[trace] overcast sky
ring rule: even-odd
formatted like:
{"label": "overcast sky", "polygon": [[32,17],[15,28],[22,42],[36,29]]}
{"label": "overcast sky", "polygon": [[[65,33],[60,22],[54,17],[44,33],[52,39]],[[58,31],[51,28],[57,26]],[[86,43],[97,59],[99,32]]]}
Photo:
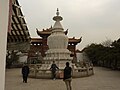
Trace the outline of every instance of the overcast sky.
{"label": "overcast sky", "polygon": [[36,28],[38,28],[40,30],[47,28],[54,25],[54,21],[52,19],[56,14],[56,9],[59,8],[60,14],[63,18],[63,21],[61,21],[62,27],[63,25],[64,30],[68,29],[69,30],[68,37],[73,37],[80,38],[82,35],[82,41],[78,46],[77,44],[77,48],[81,50],[82,49],[87,45],[93,43],[100,43],[108,39],[114,40],[118,40],[116,39],[120,38],[120,0],[19,0],[19,2],[22,7],[22,11],[24,15],[30,32],[31,37],[38,37],[38,35],[36,33]]}

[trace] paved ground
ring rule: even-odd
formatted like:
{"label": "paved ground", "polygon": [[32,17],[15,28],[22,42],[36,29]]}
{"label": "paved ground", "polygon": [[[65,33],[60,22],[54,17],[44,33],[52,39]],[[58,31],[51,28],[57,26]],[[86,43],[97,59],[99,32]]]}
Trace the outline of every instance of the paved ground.
{"label": "paved ground", "polygon": [[[120,71],[114,71],[104,68],[99,67],[95,67],[94,69],[95,71],[95,75],[88,77],[81,78],[77,78],[72,80],[72,86],[73,90],[120,90]],[[65,85],[63,81],[59,79],[58,80],[42,79],[38,79],[28,78],[28,83],[22,83],[22,78],[20,74],[21,74],[21,73],[20,69],[8,69],[10,70],[6,70],[6,79],[5,90],[66,90],[66,89]]]}

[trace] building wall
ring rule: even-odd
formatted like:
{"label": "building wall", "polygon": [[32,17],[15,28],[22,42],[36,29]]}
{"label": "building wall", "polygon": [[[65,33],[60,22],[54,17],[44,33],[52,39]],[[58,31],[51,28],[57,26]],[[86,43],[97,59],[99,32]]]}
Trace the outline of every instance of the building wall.
{"label": "building wall", "polygon": [[83,53],[76,53],[77,61],[78,62],[83,61]]}
{"label": "building wall", "polygon": [[[35,58],[37,58],[37,54],[35,53],[40,52],[42,57],[45,57],[45,52],[49,49],[47,43],[44,43],[44,45],[42,44],[38,44],[38,42],[34,43],[33,42],[30,46],[30,49],[28,55],[28,62]],[[68,50],[71,51],[71,55],[69,56],[73,57],[74,61],[73,59],[73,62],[76,62],[76,51],[75,53],[76,49],[76,45],[71,44],[69,45],[68,46]],[[43,42],[44,42],[44,41],[43,40]]]}
{"label": "building wall", "polygon": [[[42,42],[39,43],[39,41],[37,42],[38,41],[34,42],[31,42],[30,48],[29,55],[30,56],[38,51],[42,53],[41,54],[44,58],[45,54],[45,53],[49,48],[47,44],[47,40],[48,39],[44,38],[43,37]],[[72,43],[68,43],[68,48],[67,49],[72,52],[72,56],[76,57],[76,44]]]}
{"label": "building wall", "polygon": [[0,56],[0,90],[6,90],[4,89],[5,79],[5,68],[6,54],[6,49],[7,37],[8,23],[8,11],[9,7],[8,9],[9,5],[9,0],[0,0],[0,38],[1,36],[0,41],[0,53],[1,51]]}
{"label": "building wall", "polygon": [[[37,44],[34,44],[30,45],[30,47],[29,56],[33,56],[31,55],[35,56],[33,55],[38,51],[42,53],[40,54],[44,57],[45,56],[45,52],[49,49],[48,48],[47,44],[42,45],[44,44],[39,45]],[[72,52],[73,56],[77,57],[76,56],[76,52],[75,54],[76,46],[74,45],[68,45],[68,50]]]}

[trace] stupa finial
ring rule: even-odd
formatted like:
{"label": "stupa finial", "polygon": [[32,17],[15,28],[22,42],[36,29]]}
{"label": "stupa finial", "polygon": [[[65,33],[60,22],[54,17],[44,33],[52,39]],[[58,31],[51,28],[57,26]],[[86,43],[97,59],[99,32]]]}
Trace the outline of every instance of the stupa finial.
{"label": "stupa finial", "polygon": [[56,15],[58,16],[54,16],[53,19],[55,21],[61,21],[63,19],[60,15],[59,17],[60,12],[59,14],[59,9],[57,7],[57,10]]}
{"label": "stupa finial", "polygon": [[59,16],[59,9],[57,7],[57,10],[56,15]]}

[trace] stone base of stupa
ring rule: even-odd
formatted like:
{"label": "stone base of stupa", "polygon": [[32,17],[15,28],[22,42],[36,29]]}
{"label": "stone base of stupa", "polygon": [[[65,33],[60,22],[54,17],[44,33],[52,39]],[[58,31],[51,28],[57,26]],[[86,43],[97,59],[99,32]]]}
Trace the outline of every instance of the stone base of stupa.
{"label": "stone base of stupa", "polygon": [[[52,74],[50,69],[52,62],[51,64],[47,63],[49,64],[41,64],[43,65],[39,64],[31,64],[30,67],[30,72],[29,77],[35,78],[46,79],[51,79],[52,78]],[[92,66],[84,67],[76,67],[74,63],[73,65],[71,62],[71,66],[73,70],[73,72],[72,77],[75,78],[85,77],[90,76],[94,74],[93,67]],[[59,67],[59,69],[56,73],[56,78],[61,79],[63,78],[63,70],[65,67],[65,63],[61,62],[61,64],[58,64],[56,61],[56,63]]]}

